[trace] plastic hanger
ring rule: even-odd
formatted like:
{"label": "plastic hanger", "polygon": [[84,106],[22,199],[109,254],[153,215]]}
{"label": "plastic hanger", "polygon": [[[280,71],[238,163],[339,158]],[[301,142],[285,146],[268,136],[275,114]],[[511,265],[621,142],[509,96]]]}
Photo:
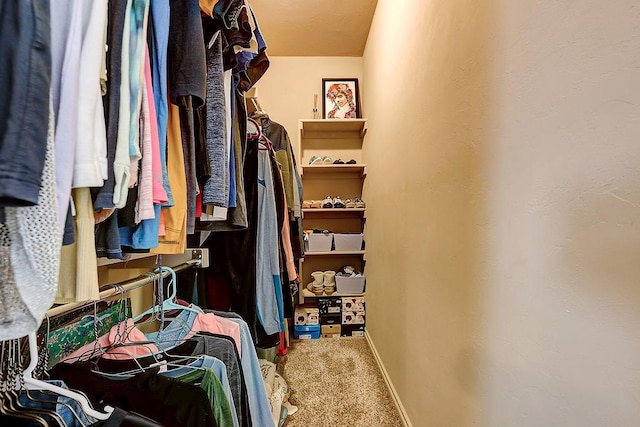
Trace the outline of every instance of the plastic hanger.
{"label": "plastic hanger", "polygon": [[162,266],[156,269],[156,271],[162,277],[162,272],[169,272],[171,277],[168,287],[170,292],[166,299],[159,305],[155,305],[137,316],[133,318],[134,323],[149,315],[153,314],[162,313],[173,310],[187,310],[202,314],[203,312],[200,308],[194,305],[186,306],[181,305],[174,302],[177,296],[176,274],[174,270],[169,267]]}
{"label": "plastic hanger", "polygon": [[85,396],[70,390],[65,389],[43,381],[33,378],[32,373],[37,363],[37,345],[35,331],[28,336],[30,363],[24,372],[24,382],[27,388],[34,390],[47,390],[78,401],[83,411],[88,415],[99,420],[105,420],[109,418],[114,409],[109,406],[105,406],[105,412],[98,411],[92,408]]}
{"label": "plastic hanger", "polygon": [[252,140],[258,140],[262,138],[263,136],[260,126],[257,121],[252,118],[248,117],[250,118],[247,118],[247,137]]}
{"label": "plastic hanger", "polygon": [[256,141],[264,146],[264,148],[260,147],[260,149],[266,150],[270,150],[271,145],[267,137],[263,134],[260,126],[257,121],[250,117],[247,117],[247,138],[250,140]]}

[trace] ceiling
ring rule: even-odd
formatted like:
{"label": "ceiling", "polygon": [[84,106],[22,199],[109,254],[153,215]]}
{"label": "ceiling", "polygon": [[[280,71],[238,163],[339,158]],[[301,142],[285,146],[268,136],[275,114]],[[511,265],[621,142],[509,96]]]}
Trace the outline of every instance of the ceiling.
{"label": "ceiling", "polygon": [[366,43],[377,0],[249,0],[267,44],[269,56],[362,56]]}

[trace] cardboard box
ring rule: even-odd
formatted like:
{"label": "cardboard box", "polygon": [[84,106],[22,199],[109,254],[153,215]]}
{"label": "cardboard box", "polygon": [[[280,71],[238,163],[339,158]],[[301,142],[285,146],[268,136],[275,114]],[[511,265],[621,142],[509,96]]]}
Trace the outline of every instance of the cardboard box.
{"label": "cardboard box", "polygon": [[316,325],[304,325],[294,326],[294,339],[320,339],[320,324]]}
{"label": "cardboard box", "polygon": [[364,325],[365,323],[365,313],[363,312],[347,312],[343,311],[342,314],[342,325],[360,324]]}
{"label": "cardboard box", "polygon": [[365,326],[363,325],[355,325],[351,324],[353,325],[341,325],[341,336],[346,337],[362,337],[364,336]]}
{"label": "cardboard box", "polygon": [[346,294],[356,294],[363,293],[365,288],[365,277],[343,277],[335,275],[336,287],[337,293]]}
{"label": "cardboard box", "polygon": [[346,311],[365,312],[365,296],[361,296],[357,297],[342,297],[342,311]]}
{"label": "cardboard box", "polygon": [[294,317],[296,326],[309,325],[319,325],[319,310],[316,308],[311,308],[299,307],[295,309]]}
{"label": "cardboard box", "polygon": [[320,315],[333,314],[341,314],[342,301],[341,297],[327,297],[323,298],[318,298],[318,306]]}
{"label": "cardboard box", "polygon": [[306,252],[327,252],[332,250],[333,238],[333,233],[308,233],[306,242]]}
{"label": "cardboard box", "polygon": [[334,245],[336,251],[357,251],[362,250],[363,238],[363,233],[358,233],[340,234],[336,233],[334,236]]}
{"label": "cardboard box", "polygon": [[335,335],[340,336],[341,332],[341,326],[342,325],[339,324],[335,325],[321,325],[321,332],[323,336],[328,335]]}
{"label": "cardboard box", "polygon": [[329,325],[338,324],[338,325],[342,323],[342,314],[340,313],[334,313],[336,314],[332,314],[320,315],[320,324],[323,325]]}

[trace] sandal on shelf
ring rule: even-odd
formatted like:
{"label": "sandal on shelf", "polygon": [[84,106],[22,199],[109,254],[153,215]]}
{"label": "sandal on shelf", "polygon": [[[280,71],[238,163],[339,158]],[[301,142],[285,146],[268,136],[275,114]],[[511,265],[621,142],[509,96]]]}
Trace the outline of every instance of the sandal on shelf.
{"label": "sandal on shelf", "polygon": [[323,164],[323,158],[321,157],[316,156],[312,156],[309,161],[310,166],[311,165],[314,165]]}
{"label": "sandal on shelf", "polygon": [[302,203],[302,208],[305,209],[311,208],[314,201],[312,200],[304,200]]}
{"label": "sandal on shelf", "polygon": [[320,200],[313,200],[312,199],[310,208],[322,208],[322,201]]}
{"label": "sandal on shelf", "polygon": [[351,208],[356,208],[356,205],[355,200],[350,199],[346,199],[345,202],[345,207],[350,209]]}
{"label": "sandal on shelf", "polygon": [[326,156],[322,158],[322,163],[325,164],[333,164],[333,159],[331,157],[327,156]]}

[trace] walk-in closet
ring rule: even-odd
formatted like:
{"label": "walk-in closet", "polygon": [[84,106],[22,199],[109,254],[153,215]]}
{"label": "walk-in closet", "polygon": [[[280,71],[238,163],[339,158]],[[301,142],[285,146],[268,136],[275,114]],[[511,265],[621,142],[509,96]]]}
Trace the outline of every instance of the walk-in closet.
{"label": "walk-in closet", "polygon": [[0,0],[0,426],[340,427],[481,426],[640,426],[640,143],[640,9],[637,1],[497,0]]}

